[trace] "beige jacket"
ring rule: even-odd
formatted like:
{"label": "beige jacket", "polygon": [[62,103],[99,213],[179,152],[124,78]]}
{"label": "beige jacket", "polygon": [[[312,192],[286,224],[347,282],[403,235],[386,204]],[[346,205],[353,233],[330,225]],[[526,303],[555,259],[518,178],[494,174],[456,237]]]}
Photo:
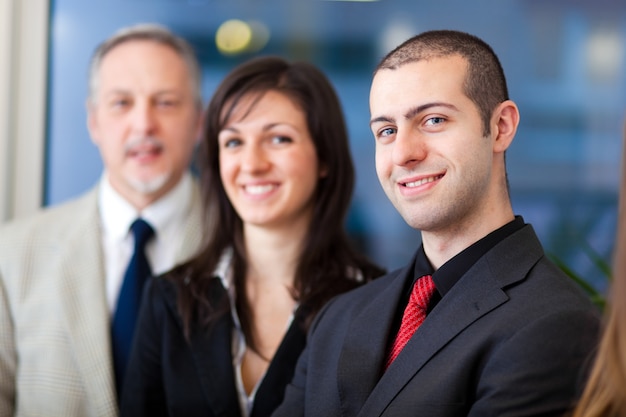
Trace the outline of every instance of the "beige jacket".
{"label": "beige jacket", "polygon": [[[0,228],[0,417],[8,416],[113,417],[118,415],[110,346],[110,322],[105,291],[105,278],[96,188],[69,203],[46,209],[34,216],[7,224]],[[184,245],[177,254],[177,263],[186,260],[197,250],[201,239],[201,207],[198,187],[194,186],[192,208],[186,220]]]}

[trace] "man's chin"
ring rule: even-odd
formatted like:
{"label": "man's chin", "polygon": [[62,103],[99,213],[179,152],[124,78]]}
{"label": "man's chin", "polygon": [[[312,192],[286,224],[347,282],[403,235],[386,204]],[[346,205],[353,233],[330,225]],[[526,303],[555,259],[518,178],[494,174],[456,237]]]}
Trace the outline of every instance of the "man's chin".
{"label": "man's chin", "polygon": [[136,191],[142,194],[147,195],[151,195],[156,194],[161,192],[168,182],[171,174],[167,173],[148,179],[127,178],[128,184]]}

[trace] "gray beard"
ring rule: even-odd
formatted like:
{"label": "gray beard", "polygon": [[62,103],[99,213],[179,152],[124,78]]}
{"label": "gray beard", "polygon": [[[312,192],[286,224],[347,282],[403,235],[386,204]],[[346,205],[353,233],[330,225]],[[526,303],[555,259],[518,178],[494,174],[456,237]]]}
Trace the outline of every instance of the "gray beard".
{"label": "gray beard", "polygon": [[152,194],[160,190],[171,177],[171,173],[167,172],[169,173],[164,173],[153,179],[145,181],[138,180],[134,178],[126,178],[129,185],[135,190],[143,194]]}

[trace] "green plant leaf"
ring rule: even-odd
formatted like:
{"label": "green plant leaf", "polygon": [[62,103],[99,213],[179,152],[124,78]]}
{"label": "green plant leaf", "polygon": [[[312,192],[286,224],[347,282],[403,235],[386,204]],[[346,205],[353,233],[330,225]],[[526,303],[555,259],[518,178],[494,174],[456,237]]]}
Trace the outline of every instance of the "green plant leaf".
{"label": "green plant leaf", "polygon": [[[568,276],[580,286],[589,296],[592,302],[598,306],[603,310],[606,304],[606,299],[603,294],[598,291],[590,284],[586,280],[581,277],[570,268],[559,258],[553,254],[548,254],[549,258]],[[607,275],[610,279],[610,268]]]}

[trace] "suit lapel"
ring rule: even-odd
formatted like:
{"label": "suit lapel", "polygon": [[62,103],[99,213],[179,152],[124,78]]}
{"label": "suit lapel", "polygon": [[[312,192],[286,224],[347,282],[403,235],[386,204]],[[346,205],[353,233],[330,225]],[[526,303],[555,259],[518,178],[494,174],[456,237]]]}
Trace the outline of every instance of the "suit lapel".
{"label": "suit lapel", "polygon": [[[382,376],[379,382],[370,395],[358,416],[379,416],[396,395],[432,357],[450,341],[479,318],[496,308],[508,299],[504,292],[499,289],[485,283],[485,279],[480,279],[480,284],[476,285],[476,277],[468,274],[452,288],[428,316],[422,325],[388,369]],[[481,284],[489,286],[481,289]]]}
{"label": "suit lapel", "polygon": [[[233,415],[235,409],[238,416],[240,408],[234,375],[232,351],[232,336],[233,322],[229,311],[216,321],[209,331],[197,328],[193,332],[191,343],[191,349],[203,390],[214,415]],[[284,390],[276,388],[285,387],[291,381],[297,360],[306,343],[306,332],[302,331],[300,309],[296,315],[275,355],[265,376],[256,394],[251,416],[263,416],[268,415],[282,402]],[[228,297],[218,278],[212,280],[210,291],[213,305],[218,306]],[[168,297],[174,309],[176,297]]]}
{"label": "suit lapel", "polygon": [[183,234],[184,238],[180,248],[176,254],[175,264],[179,264],[184,262],[191,258],[197,251],[200,246],[202,238],[202,207],[199,187],[196,181],[194,179],[193,183],[191,200],[189,212],[188,212],[183,225]]}
{"label": "suit lapel", "polygon": [[[234,377],[232,352],[231,348],[232,330],[233,326],[230,312],[228,311],[215,321],[209,330],[197,327],[193,330],[190,347],[196,365],[199,378],[213,415],[234,415],[232,410],[237,410],[238,416],[240,408]],[[216,306],[227,294],[221,284],[219,279],[213,279],[210,290],[213,295],[212,300]]]}
{"label": "suit lapel", "polygon": [[72,227],[68,228],[66,237],[60,244],[59,269],[56,273],[61,274],[63,282],[58,297],[70,341],[88,398],[94,402],[94,410],[109,410],[117,407],[110,348],[110,321],[106,297],[104,267],[102,255],[100,222],[97,205],[97,194],[95,189],[84,198],[84,204],[73,215]]}
{"label": "suit lapel", "polygon": [[498,245],[477,262],[454,286],[431,312],[421,326],[386,372],[382,376],[358,414],[359,417],[380,416],[397,394],[433,356],[451,340],[481,317],[497,308],[508,300],[508,296],[501,288],[524,279],[530,269],[543,254],[541,247],[529,225]]}
{"label": "suit lapel", "polygon": [[[386,278],[387,286],[354,317],[345,337],[338,363],[338,388],[340,396],[343,415],[356,415],[359,411],[378,382],[385,358],[389,331],[395,316],[396,306],[403,292],[405,282],[412,273],[412,262],[409,266]],[[374,345],[371,341],[378,341]],[[362,325],[368,323],[367,327]]]}
{"label": "suit lapel", "polygon": [[251,417],[260,416],[269,416],[279,406],[283,399],[284,395],[284,390],[291,380],[296,366],[297,361],[306,344],[306,333],[300,320],[303,318],[303,308],[300,308],[297,312],[274,357],[259,387],[255,397],[254,405],[252,410]]}

